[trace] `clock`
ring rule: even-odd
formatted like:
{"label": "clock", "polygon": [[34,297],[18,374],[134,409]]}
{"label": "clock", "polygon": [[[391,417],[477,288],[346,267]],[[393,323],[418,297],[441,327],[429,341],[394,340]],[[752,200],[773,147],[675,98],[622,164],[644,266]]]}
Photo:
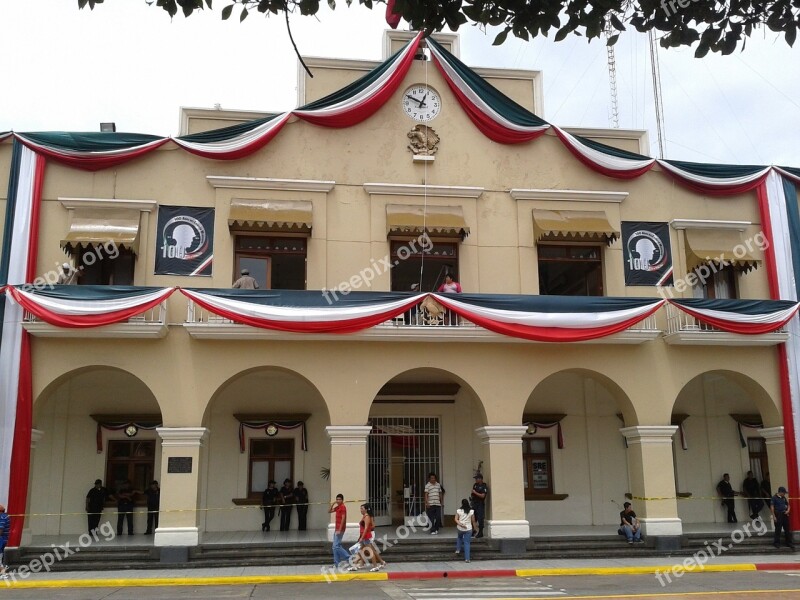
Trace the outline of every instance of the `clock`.
{"label": "clock", "polygon": [[135,436],[138,432],[138,428],[133,424],[129,424],[124,430],[125,434],[129,437],[131,437]]}
{"label": "clock", "polygon": [[278,433],[278,428],[273,424],[271,424],[267,426],[266,430],[266,434],[269,436],[274,436]]}
{"label": "clock", "polygon": [[440,94],[431,87],[425,84],[416,84],[404,90],[401,104],[404,113],[411,118],[418,122],[424,123],[432,120],[440,113],[442,104]]}

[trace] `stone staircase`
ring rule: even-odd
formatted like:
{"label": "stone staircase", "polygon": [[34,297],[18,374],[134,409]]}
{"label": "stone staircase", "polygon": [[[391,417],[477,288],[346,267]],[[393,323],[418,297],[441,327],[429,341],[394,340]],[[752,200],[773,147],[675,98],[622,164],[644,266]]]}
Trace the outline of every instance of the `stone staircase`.
{"label": "stone staircase", "polygon": [[[208,544],[188,549],[188,554],[178,559],[162,560],[162,549],[146,546],[88,547],[52,564],[50,571],[83,571],[230,567],[261,566],[331,565],[330,544],[317,542],[278,542],[266,545],[246,544]],[[639,557],[685,557],[710,548],[714,554],[737,555],[771,554],[784,559],[790,555],[789,549],[774,550],[771,532],[761,537],[753,535],[733,544],[729,536],[719,538],[712,534],[683,535],[680,550],[662,550],[649,540],[644,544],[629,545],[620,535],[596,536],[541,536],[528,541],[524,552],[501,552],[498,541],[485,538],[472,541],[472,557],[474,561],[508,559],[532,561],[562,559],[623,559]],[[387,563],[454,561],[455,540],[450,537],[427,537],[402,540],[381,552]],[[48,546],[31,546],[7,552],[6,558],[13,568],[28,564],[53,550]]]}

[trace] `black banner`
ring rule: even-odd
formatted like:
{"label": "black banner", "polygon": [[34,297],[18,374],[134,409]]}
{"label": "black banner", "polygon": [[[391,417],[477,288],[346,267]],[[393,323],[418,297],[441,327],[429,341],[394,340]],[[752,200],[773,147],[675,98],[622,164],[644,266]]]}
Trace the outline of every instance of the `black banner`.
{"label": "black banner", "polygon": [[622,222],[621,226],[624,262],[625,284],[629,286],[665,286],[673,284],[673,272],[669,231],[669,224],[661,222]]}
{"label": "black banner", "polygon": [[155,269],[155,275],[211,276],[213,259],[214,208],[159,206],[158,217]]}

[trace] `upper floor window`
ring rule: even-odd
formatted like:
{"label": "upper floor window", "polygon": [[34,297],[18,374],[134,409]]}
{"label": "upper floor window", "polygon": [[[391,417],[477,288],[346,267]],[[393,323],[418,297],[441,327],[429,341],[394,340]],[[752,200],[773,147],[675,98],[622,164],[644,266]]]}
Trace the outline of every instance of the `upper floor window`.
{"label": "upper floor window", "polygon": [[76,282],[82,285],[133,285],[134,279],[135,255],[131,249],[119,247],[113,244],[99,245],[79,248],[76,254],[77,277]]}
{"label": "upper floor window", "polygon": [[737,286],[737,270],[731,265],[721,266],[716,263],[709,263],[694,271],[697,278],[692,287],[693,296],[697,298],[720,299],[734,299],[738,298]]}
{"label": "upper floor window", "polygon": [[596,296],[603,296],[602,251],[601,246],[587,245],[553,244],[538,244],[539,289],[541,295]]}
{"label": "upper floor window", "polygon": [[306,290],[306,277],[307,237],[289,237],[245,235],[237,235],[235,239],[235,268],[236,278],[242,269],[247,269],[259,284],[260,289]]}
{"label": "upper floor window", "polygon": [[419,291],[427,292],[435,291],[444,281],[445,274],[449,273],[458,281],[458,242],[433,241],[428,238],[417,237],[406,240],[391,240],[391,291],[416,291],[421,281],[421,287]]}

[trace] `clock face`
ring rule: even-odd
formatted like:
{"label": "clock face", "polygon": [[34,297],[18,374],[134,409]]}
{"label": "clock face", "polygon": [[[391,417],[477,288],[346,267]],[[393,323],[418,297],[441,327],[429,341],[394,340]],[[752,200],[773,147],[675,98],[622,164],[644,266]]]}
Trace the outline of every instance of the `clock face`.
{"label": "clock face", "polygon": [[269,425],[266,429],[266,431],[267,435],[272,436],[276,435],[278,431],[277,427],[274,425]]}
{"label": "clock face", "polygon": [[408,88],[403,92],[402,101],[402,109],[406,115],[419,122],[428,122],[434,119],[441,111],[441,97],[433,88],[424,84],[417,84]]}
{"label": "clock face", "polygon": [[125,432],[125,433],[128,437],[132,437],[136,435],[138,431],[138,429],[135,425],[131,424],[126,427]]}

